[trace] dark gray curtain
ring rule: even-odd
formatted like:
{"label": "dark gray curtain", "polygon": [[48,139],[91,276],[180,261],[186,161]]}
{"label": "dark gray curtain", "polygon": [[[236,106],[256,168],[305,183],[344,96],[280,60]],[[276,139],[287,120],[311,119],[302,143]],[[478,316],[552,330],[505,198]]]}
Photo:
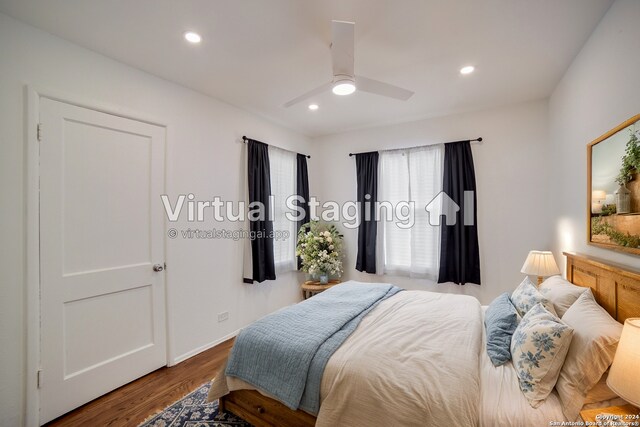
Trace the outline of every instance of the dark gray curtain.
{"label": "dark gray curtain", "polygon": [[[302,207],[305,213],[304,218],[298,220],[296,230],[299,231],[302,225],[310,221],[309,194],[308,169],[307,168],[307,157],[302,154],[297,154],[296,158],[297,160],[297,168],[296,187],[297,195],[301,197],[304,201],[302,202],[297,202],[297,206]],[[301,267],[301,259],[298,257],[297,264],[299,270]]]}
{"label": "dark gray curtain", "polygon": [[364,153],[356,154],[357,186],[357,200],[360,206],[360,224],[358,230],[358,248],[356,264],[356,270],[373,274],[376,274],[376,250],[377,224],[375,220],[375,203],[377,199],[378,175],[378,166],[379,152]]}
{"label": "dark gray curtain", "polygon": [[443,190],[461,208],[457,213],[455,225],[441,225],[441,251],[438,283],[451,282],[460,284],[473,283],[481,285],[477,220],[477,207],[475,172],[471,147],[469,141],[445,143],[445,151],[443,181]]}
{"label": "dark gray curtain", "polygon": [[[269,156],[267,144],[249,139],[247,143],[248,153],[248,182],[249,202],[260,202],[264,207],[264,220],[250,221],[252,264],[253,277],[243,279],[247,283],[259,282],[276,279],[273,246],[273,225],[269,218],[270,207],[269,198],[271,192]],[[251,210],[251,206],[247,207]]]}

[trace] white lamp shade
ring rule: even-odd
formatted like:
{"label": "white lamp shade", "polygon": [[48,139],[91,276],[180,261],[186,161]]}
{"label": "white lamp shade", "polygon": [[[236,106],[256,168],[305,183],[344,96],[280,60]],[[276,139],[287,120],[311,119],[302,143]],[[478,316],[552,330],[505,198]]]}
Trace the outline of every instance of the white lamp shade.
{"label": "white lamp shade", "polygon": [[530,251],[521,270],[523,274],[546,277],[561,274],[551,251]]}
{"label": "white lamp shade", "polygon": [[610,389],[623,399],[637,407],[640,407],[640,318],[629,318],[625,322],[614,360],[609,372],[607,383]]}
{"label": "white lamp shade", "polygon": [[592,192],[592,201],[595,202],[601,202],[605,200],[607,196],[605,191],[601,190],[596,190]]}
{"label": "white lamp shade", "polygon": [[603,204],[598,202],[593,202],[591,212],[595,214],[599,214],[602,213]]}

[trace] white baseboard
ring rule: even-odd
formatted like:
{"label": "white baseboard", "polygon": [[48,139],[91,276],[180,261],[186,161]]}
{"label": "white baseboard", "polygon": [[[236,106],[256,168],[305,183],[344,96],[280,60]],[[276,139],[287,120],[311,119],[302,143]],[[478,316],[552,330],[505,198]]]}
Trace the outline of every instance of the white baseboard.
{"label": "white baseboard", "polygon": [[170,367],[182,362],[200,353],[218,345],[227,340],[236,336],[241,331],[239,329],[221,338],[192,350],[174,358],[173,360],[170,360],[168,366]]}

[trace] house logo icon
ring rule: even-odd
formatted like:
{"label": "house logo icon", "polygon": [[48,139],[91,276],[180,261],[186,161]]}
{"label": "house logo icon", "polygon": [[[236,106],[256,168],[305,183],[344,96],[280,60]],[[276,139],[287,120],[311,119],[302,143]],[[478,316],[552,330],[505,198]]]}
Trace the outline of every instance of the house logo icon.
{"label": "house logo icon", "polygon": [[[455,225],[457,221],[458,213],[461,209],[459,205],[445,192],[441,191],[425,206],[425,210],[429,213],[429,224],[432,226],[440,226],[442,216],[445,216],[445,225],[450,226]],[[463,209],[464,223],[465,226],[474,225],[475,197],[474,191],[464,191]]]}

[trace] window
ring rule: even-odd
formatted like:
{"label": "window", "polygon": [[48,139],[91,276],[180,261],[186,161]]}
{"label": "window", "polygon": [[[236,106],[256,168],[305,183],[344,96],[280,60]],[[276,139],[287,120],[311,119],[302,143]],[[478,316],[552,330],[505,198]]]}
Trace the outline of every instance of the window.
{"label": "window", "polygon": [[[412,149],[384,151],[380,153],[378,201],[382,203],[390,202],[393,212],[385,213],[385,209],[381,208],[380,223],[382,238],[383,271],[387,273],[427,278],[437,281],[440,255],[440,228],[430,225],[426,206],[442,191],[442,180],[444,153],[444,146],[440,144]],[[402,226],[404,225],[414,223],[409,227]],[[398,208],[405,204],[403,210]]]}
{"label": "window", "polygon": [[[274,260],[276,272],[296,270],[295,246],[296,238],[296,222],[288,220],[285,215],[288,211],[295,215],[295,211],[286,207],[286,199],[296,194],[296,153],[269,146],[271,193],[273,197],[273,229],[275,234],[273,239],[274,251]],[[284,238],[283,233],[288,233],[288,237]]]}

